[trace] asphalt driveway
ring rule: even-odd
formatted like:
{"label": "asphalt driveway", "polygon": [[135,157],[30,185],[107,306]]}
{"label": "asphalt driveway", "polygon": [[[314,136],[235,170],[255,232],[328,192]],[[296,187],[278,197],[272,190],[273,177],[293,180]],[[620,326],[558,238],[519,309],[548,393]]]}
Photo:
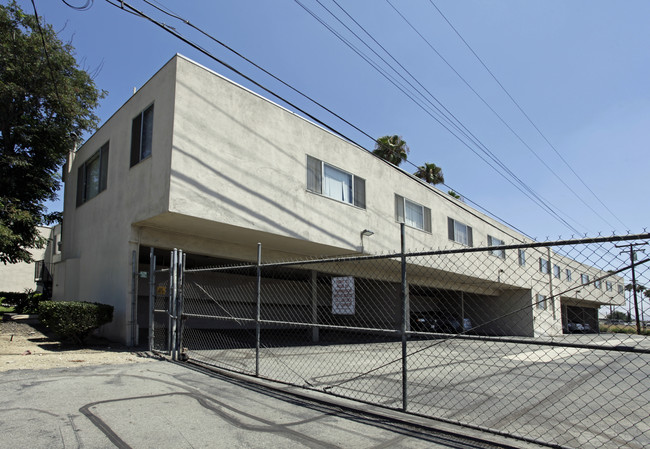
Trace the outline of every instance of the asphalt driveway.
{"label": "asphalt driveway", "polygon": [[90,366],[71,369],[31,370],[7,371],[0,376],[4,391],[0,400],[0,448],[11,448],[225,448],[384,448],[436,448],[505,447],[481,442],[473,435],[462,437],[453,436],[448,429],[440,432],[383,417],[367,415],[340,405],[330,405],[195,368],[164,361],[142,364]]}

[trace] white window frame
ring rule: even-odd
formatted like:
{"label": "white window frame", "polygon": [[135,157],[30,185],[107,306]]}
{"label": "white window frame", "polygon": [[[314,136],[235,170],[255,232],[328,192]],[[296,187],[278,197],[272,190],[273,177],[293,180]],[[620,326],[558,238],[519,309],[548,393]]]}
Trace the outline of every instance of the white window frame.
{"label": "white window frame", "polygon": [[565,277],[567,281],[571,281],[572,279],[572,272],[568,267],[565,271]]}
{"label": "white window frame", "polygon": [[586,285],[590,283],[590,278],[588,274],[583,274],[585,273],[581,274],[581,283],[582,285]]}
{"label": "white window frame", "polygon": [[547,308],[547,300],[546,296],[538,293],[536,296],[536,308],[539,310],[546,310]]}
{"label": "white window frame", "polygon": [[[362,209],[366,208],[365,197],[365,179],[311,156],[307,155],[307,190],[342,203],[351,205]],[[335,179],[325,174],[328,172],[337,173],[341,175],[349,177],[350,181],[349,192],[346,199],[346,194],[342,191],[340,195],[327,191],[326,185],[329,179]]]}
{"label": "white window frame", "polygon": [[520,266],[525,266],[526,264],[526,255],[525,248],[522,248],[518,249],[518,262]]}
{"label": "white window frame", "polygon": [[606,290],[609,291],[613,291],[613,283],[610,281],[606,281]]}
{"label": "white window frame", "polygon": [[[450,240],[468,247],[473,247],[473,231],[472,227],[450,217],[448,217],[448,236],[449,240]],[[465,239],[460,238],[459,227],[465,227]]]}
{"label": "white window frame", "polygon": [[[488,247],[497,246],[504,246],[506,242],[490,235],[487,235],[487,243]],[[505,249],[493,249],[489,250],[489,254],[504,259],[506,258]]]}
{"label": "white window frame", "polygon": [[562,271],[560,266],[556,264],[554,264],[553,267],[553,276],[559,280],[561,280],[561,275]]}
{"label": "white window frame", "polygon": [[550,274],[551,267],[550,266],[550,262],[546,259],[540,257],[539,262],[539,271],[544,274]]}
{"label": "white window frame", "polygon": [[[427,207],[406,198],[395,193],[395,218],[397,222],[401,223],[403,222],[407,226],[424,231],[424,232],[431,233],[431,210]],[[420,210],[420,215],[422,218],[422,224],[409,219],[407,212],[407,207]]]}

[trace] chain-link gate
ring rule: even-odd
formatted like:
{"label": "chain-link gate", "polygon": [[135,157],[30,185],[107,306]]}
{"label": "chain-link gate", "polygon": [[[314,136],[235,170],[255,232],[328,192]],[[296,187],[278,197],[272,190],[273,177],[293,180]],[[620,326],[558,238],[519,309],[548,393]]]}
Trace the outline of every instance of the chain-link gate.
{"label": "chain-link gate", "polygon": [[[650,297],[650,259],[638,256],[640,247],[649,243],[650,234],[448,250],[262,264],[236,265],[182,270],[181,304],[184,329],[178,333],[190,361],[295,385],[432,418],[550,445],[580,448],[622,447],[641,448],[650,446],[650,339],[645,316]],[[167,316],[182,316],[171,310]]]}
{"label": "chain-link gate", "polygon": [[183,313],[183,291],[184,255],[181,250],[174,249],[170,254],[170,266],[165,268],[157,269],[156,264],[156,257],[152,248],[150,252],[149,297],[150,312],[149,317],[149,347],[152,352],[156,352],[171,356],[175,360],[182,359],[182,334],[183,322],[181,318]]}

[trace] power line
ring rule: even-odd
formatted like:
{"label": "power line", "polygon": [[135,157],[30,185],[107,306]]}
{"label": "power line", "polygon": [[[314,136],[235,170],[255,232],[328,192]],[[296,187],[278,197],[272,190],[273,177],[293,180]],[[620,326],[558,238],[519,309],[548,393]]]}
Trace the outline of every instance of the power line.
{"label": "power line", "polygon": [[592,207],[576,192],[566,182],[556,171],[549,166],[546,162],[505,120],[474,88],[453,66],[431,43],[393,4],[390,0],[385,0],[395,11],[409,26],[441,59],[457,76],[481,101],[501,122],[555,177],[589,209],[609,226],[613,228],[614,226],[610,223],[599,213]]}
{"label": "power line", "polygon": [[282,84],[331,114],[356,130],[374,141],[376,139],[333,111],[299,90],[284,81],[229,46],[206,32],[200,28],[194,25],[188,20],[181,17],[165,7],[166,11],[147,0],[142,0],[146,3],[160,11],[174,18],[183,22],[188,26],[194,29],[208,38],[244,60],[255,67]]}
{"label": "power line", "polygon": [[[595,193],[565,159],[557,149],[546,136],[504,86],[469,44],[438,7],[433,0],[428,0],[448,24],[465,45],[485,69],[532,126],[570,170],[582,184],[611,215],[617,219],[620,224],[627,228],[627,227]],[[604,221],[608,224],[610,223],[598,214],[597,214]]]}
{"label": "power line", "polygon": [[126,6],[136,15],[146,19],[184,42],[192,47],[230,70],[291,107],[301,112],[325,128],[360,147],[362,146],[352,139],[343,134],[339,131],[333,128],[314,116],[283,97],[254,80],[224,61],[218,58],[202,47],[186,38],[171,27],[163,23],[158,21],[147,15],[125,2],[121,1],[120,5],[116,4],[111,0],[105,0],[110,4],[118,8],[122,9]]}
{"label": "power line", "polygon": [[[144,18],[153,22],[160,27],[171,33],[176,37],[207,55],[208,52],[182,36],[174,28],[173,32],[167,29],[167,25],[159,23],[140,11],[139,11],[127,4],[123,4],[132,9],[137,12],[137,13],[127,9],[123,9],[122,5],[118,5],[109,0],[107,0],[108,3],[121,9],[125,12],[135,15],[141,18]],[[498,220],[506,224],[517,231],[526,236],[532,239],[534,239],[525,233],[493,213],[482,207],[465,196],[464,198],[488,214],[493,216]],[[494,224],[491,223],[484,218],[478,215],[473,211],[461,205],[455,205],[493,228]],[[437,189],[429,185],[423,184],[434,193],[443,199],[452,202],[448,195],[444,194]],[[307,98],[311,101],[315,102],[316,101],[298,91],[283,81],[271,74],[275,78]],[[249,60],[229,47],[225,46],[228,49],[255,66],[259,67]],[[209,54],[210,58],[232,70],[232,68],[215,57]],[[173,13],[171,13],[172,16],[188,24],[188,21]],[[360,132],[372,139],[374,143],[377,141],[367,133],[361,130]],[[216,41],[213,37],[196,27],[192,26],[193,27]],[[360,148],[369,151],[362,146],[351,140],[346,138],[356,145]],[[333,132],[345,138],[342,134],[336,131],[331,131]],[[511,236],[514,240],[519,240],[519,237]],[[272,94],[277,98],[283,99],[274,93]],[[316,102],[320,106],[329,111],[328,109]],[[418,167],[416,165],[409,161],[414,167]],[[267,72],[267,71],[260,67],[260,70]],[[398,167],[392,166],[396,169],[400,169]],[[327,127],[328,129],[332,130],[332,128]],[[356,129],[360,129],[353,125]],[[347,120],[341,119],[344,120],[347,124]],[[239,73],[236,70],[235,73]],[[165,11],[161,11],[167,13]]]}
{"label": "power line", "polygon": [[[481,149],[490,158],[530,193],[525,192],[478,153],[467,143],[432,114],[402,88],[396,85],[388,74],[379,68],[377,64],[370,62],[370,58],[364,55],[317,15],[298,0],[294,1],[340,39],[374,68],[384,76],[409,98],[413,101],[444,128],[460,141],[464,145],[478,156],[512,185],[552,216],[578,234],[579,231],[562,218],[556,211],[557,207],[551,207],[548,202],[536,193],[520,179],[493,153],[475,136],[430,92],[412,75],[386,50],[382,47],[384,51],[426,91],[459,125],[455,123],[448,117],[435,105],[427,100],[425,96],[371,47],[318,0],[316,1],[365,45],[391,69],[414,89],[452,126]],[[377,44],[381,46],[367,31],[357,23]]]}
{"label": "power line", "polygon": [[38,15],[36,7],[34,0],[30,0],[33,6],[34,14],[36,21],[38,30],[41,38],[43,49],[46,59],[51,80],[54,87],[55,93],[60,107],[64,109],[64,105],[59,94],[58,85],[55,77],[54,72],[47,48],[46,42],[43,30],[40,23],[40,18]]}

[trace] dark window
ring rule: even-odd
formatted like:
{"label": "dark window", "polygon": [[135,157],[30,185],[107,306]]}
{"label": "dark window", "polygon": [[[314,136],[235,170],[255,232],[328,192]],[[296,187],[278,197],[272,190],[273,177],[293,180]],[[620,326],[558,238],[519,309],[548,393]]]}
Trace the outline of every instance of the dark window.
{"label": "dark window", "polygon": [[151,105],[135,117],[132,122],[131,155],[131,160],[130,165],[133,166],[152,155],[153,110],[153,105]]}
{"label": "dark window", "polygon": [[77,187],[77,206],[78,206],[93,198],[101,192],[106,189],[107,185],[108,158],[109,148],[109,143],[107,142],[95,153],[80,166],[78,170]]}

